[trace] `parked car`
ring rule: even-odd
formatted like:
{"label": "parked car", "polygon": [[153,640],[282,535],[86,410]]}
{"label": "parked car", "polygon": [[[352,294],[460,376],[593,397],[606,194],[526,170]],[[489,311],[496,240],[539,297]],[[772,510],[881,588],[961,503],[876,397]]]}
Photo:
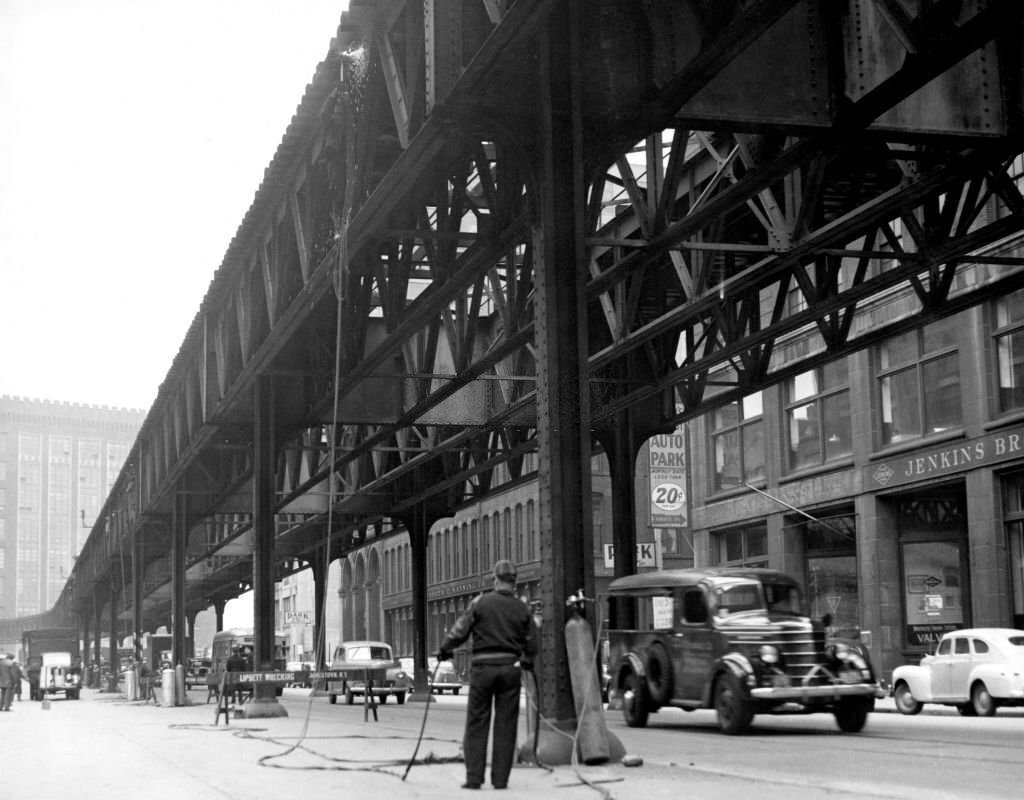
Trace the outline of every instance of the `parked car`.
{"label": "parked car", "polygon": [[[367,669],[385,669],[384,679],[382,683],[374,682],[371,694],[381,703],[386,703],[388,695],[393,695],[398,704],[403,704],[413,684],[412,676],[405,671],[399,661],[394,658],[391,645],[381,641],[360,640],[347,642],[338,645],[334,651],[331,668],[336,669],[365,665]],[[355,696],[364,696],[366,691],[366,682],[360,673],[348,677],[342,681],[331,681],[328,690],[329,703],[336,704],[339,693],[344,696],[346,704],[353,704]]]}
{"label": "parked car", "polygon": [[433,693],[442,694],[449,690],[453,695],[458,695],[463,687],[463,682],[451,660],[438,663],[436,658],[430,657],[427,664],[428,682]]}
{"label": "parked car", "polygon": [[992,716],[998,707],[1024,705],[1024,630],[1001,628],[974,628],[948,632],[942,636],[934,654],[926,655],[918,665],[902,665],[893,671],[892,692],[896,707],[903,714],[912,715],[920,712],[924,702],[955,706],[963,716]]}
{"label": "parked car", "polygon": [[715,708],[721,732],[736,735],[747,729],[756,714],[801,711],[832,713],[842,732],[860,732],[877,698],[884,695],[865,651],[855,642],[825,642],[825,628],[830,619],[812,620],[806,612],[800,587],[793,578],[774,570],[745,567],[654,571],[618,578],[609,585],[605,620],[616,620],[615,606],[624,600],[636,610],[637,628],[608,630],[611,691],[620,695],[626,724],[633,727],[645,727],[649,714],[667,706],[683,709]]}
{"label": "parked car", "polygon": [[212,664],[212,660],[207,658],[191,658],[188,662],[185,675],[186,685],[190,690],[193,686],[207,685],[207,680]]}

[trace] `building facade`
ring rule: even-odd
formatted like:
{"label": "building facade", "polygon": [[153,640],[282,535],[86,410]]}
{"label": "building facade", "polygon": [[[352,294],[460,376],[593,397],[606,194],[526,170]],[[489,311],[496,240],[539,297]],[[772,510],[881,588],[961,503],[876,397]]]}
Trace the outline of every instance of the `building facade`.
{"label": "building facade", "polygon": [[145,418],[145,411],[11,397],[0,395],[0,617],[18,617],[41,613],[51,608],[59,596],[79,550],[88,537],[92,525],[121,470]]}
{"label": "building facade", "polygon": [[[1024,626],[1024,292],[1016,292],[894,337],[708,413],[688,427],[693,456],[691,524],[698,564],[766,566],[783,569],[803,581],[813,615],[829,618],[836,632],[861,637],[885,676],[897,665],[921,658],[945,631],[972,626]],[[874,313],[889,319],[912,298],[892,297]]]}

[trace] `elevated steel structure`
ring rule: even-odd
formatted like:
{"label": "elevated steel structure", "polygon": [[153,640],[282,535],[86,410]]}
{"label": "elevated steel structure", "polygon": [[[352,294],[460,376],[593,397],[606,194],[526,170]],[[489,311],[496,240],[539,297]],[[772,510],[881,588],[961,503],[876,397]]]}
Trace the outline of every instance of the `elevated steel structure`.
{"label": "elevated steel structure", "polygon": [[[496,467],[519,474],[525,452],[538,451],[546,626],[542,709],[550,719],[574,718],[560,638],[566,596],[589,581],[588,457],[595,446],[608,452],[615,484],[617,572],[633,572],[632,469],[638,446],[649,436],[783,378],[1024,283],[1015,237],[1021,233],[1021,5],[1013,0],[586,0],[353,0],[211,285],[53,615],[93,628],[173,618],[176,631],[199,610],[254,587],[264,657],[270,658],[273,580],[309,563],[322,587],[327,563],[402,524],[412,539],[415,608],[424,616],[426,531],[452,507],[491,490]],[[903,293],[902,314],[879,320],[874,300]]]}

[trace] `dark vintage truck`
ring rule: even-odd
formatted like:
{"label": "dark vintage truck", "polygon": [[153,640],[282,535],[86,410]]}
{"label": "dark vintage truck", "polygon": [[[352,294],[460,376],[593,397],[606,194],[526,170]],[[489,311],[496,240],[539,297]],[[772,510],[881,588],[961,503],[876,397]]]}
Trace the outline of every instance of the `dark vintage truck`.
{"label": "dark vintage truck", "polygon": [[[846,733],[862,730],[877,698],[885,696],[865,650],[856,641],[825,641],[829,620],[813,620],[807,615],[799,583],[782,572],[761,568],[712,568],[651,571],[612,580],[606,595],[611,693],[619,700],[628,726],[645,727],[649,714],[667,706],[687,710],[715,708],[721,732],[728,734],[744,733],[756,714],[825,712],[833,714],[839,728]],[[615,628],[620,603],[633,610],[636,627]]]}

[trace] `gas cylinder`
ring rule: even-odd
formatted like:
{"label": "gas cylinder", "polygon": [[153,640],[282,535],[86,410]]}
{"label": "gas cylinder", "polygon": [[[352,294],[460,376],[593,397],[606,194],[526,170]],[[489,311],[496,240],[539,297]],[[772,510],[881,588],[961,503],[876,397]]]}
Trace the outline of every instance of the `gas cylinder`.
{"label": "gas cylinder", "polygon": [[578,746],[580,759],[586,764],[599,764],[610,760],[610,742],[602,707],[599,678],[597,673],[592,628],[580,609],[583,598],[581,593],[571,597],[568,604],[569,618],[565,625],[565,640],[571,681],[578,724]]}
{"label": "gas cylinder", "polygon": [[161,671],[161,704],[164,706],[174,706],[174,695],[175,675],[174,670],[168,667]]}

